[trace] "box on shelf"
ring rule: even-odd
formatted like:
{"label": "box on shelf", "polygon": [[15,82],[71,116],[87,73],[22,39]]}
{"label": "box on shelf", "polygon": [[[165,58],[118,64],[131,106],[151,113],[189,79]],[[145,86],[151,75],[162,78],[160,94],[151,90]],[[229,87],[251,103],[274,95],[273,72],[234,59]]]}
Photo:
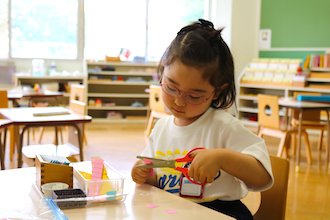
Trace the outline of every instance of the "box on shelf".
{"label": "box on shelf", "polygon": [[73,188],[73,167],[70,166],[65,163],[70,161],[66,160],[61,162],[62,157],[58,157],[42,155],[37,155],[36,158],[35,162],[36,170],[36,183],[39,189],[41,189],[41,185],[52,182],[61,182],[69,184],[69,188]]}

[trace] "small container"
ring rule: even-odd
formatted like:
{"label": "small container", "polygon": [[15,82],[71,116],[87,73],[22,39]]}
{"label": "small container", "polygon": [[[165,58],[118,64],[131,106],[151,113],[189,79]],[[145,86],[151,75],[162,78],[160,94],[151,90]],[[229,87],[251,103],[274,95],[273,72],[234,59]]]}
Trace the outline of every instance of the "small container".
{"label": "small container", "polygon": [[67,189],[63,190],[56,190],[53,192],[53,196],[52,196],[54,200],[60,208],[68,209],[69,208],[77,208],[86,206],[87,202],[87,200],[82,199],[85,198],[86,198],[86,194],[80,189]]}
{"label": "small container", "polygon": [[[84,191],[87,196],[91,196],[93,190],[93,196],[102,196],[106,200],[121,200],[123,196],[124,178],[121,174],[109,165],[108,163],[104,162],[104,168],[106,169],[107,175],[109,179],[93,180],[86,178],[86,175],[83,175],[82,172],[91,174],[92,166],[91,161],[86,161],[82,162],[73,163],[74,171],[74,175],[77,181],[79,187]],[[98,191],[97,195],[94,195],[95,189],[99,190]]]}
{"label": "small container", "polygon": [[50,182],[52,183],[47,183],[42,185],[41,188],[41,189],[44,194],[44,196],[48,197],[52,197],[54,189],[55,190],[59,190],[68,189],[69,185],[65,183],[59,182]]}

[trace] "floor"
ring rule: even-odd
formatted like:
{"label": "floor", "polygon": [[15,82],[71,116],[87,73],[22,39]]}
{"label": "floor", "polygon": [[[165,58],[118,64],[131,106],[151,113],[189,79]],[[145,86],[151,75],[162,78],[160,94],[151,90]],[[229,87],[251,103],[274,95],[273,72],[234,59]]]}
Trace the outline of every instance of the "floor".
{"label": "floor", "polygon": [[[317,160],[317,135],[311,135],[311,142],[313,149],[313,154],[314,164],[308,165],[303,154],[300,172],[295,171],[292,158],[291,162],[287,200],[286,219],[291,220],[330,219],[330,171],[325,169],[324,162],[324,151],[323,154],[323,163]],[[93,123],[86,126],[87,140],[87,145],[85,148],[85,159],[87,160],[94,156],[100,156],[114,167],[118,169],[126,178],[130,178],[130,170],[134,162],[137,155],[141,152],[145,145],[144,130],[146,125],[142,125],[129,124],[125,125],[113,124],[99,124]],[[279,141],[275,139],[267,138],[266,141],[270,153],[275,155]],[[53,139],[53,134],[51,130],[47,130],[42,141],[47,143]],[[10,163],[7,151],[6,160],[6,169],[16,168],[16,161]],[[27,162],[22,166],[29,166]],[[36,139],[38,139],[38,134],[36,131]]]}

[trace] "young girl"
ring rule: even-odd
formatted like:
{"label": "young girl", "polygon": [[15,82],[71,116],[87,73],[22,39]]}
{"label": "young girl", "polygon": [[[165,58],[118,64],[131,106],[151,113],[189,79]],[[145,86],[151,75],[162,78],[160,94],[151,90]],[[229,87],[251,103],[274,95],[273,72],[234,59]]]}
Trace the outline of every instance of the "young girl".
{"label": "young girl", "polygon": [[[242,125],[240,121],[226,111],[235,101],[234,67],[232,55],[228,47],[221,37],[221,30],[215,30],[211,22],[199,18],[199,21],[185,27],[180,30],[163,55],[159,64],[160,83],[162,90],[162,97],[166,106],[172,115],[158,120],[149,138],[149,144],[141,155],[163,159],[174,159],[184,156],[187,152],[196,147],[202,147],[206,149],[194,151],[189,155],[194,158],[189,167],[189,175],[193,180],[203,184],[204,188],[199,199],[193,199],[202,205],[234,217],[238,219],[252,219],[251,213],[239,200],[246,195],[248,190],[255,191],[267,190],[273,184],[273,178],[269,156],[264,141],[255,135]],[[137,184],[149,183],[172,193],[181,193],[180,188],[182,173],[171,168],[157,168],[152,173],[150,169],[138,167],[145,162],[139,159],[132,169],[132,178]]]}

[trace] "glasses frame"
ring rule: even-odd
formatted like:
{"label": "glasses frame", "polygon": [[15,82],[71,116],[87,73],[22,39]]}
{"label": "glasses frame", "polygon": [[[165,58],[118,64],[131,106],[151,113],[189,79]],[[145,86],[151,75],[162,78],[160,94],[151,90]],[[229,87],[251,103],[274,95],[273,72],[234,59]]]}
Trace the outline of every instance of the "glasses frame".
{"label": "glasses frame", "polygon": [[[190,92],[185,92],[179,89],[174,85],[171,83],[161,82],[160,85],[163,92],[168,95],[172,97],[182,97],[186,104],[187,103],[188,103],[192,105],[199,105],[204,103],[208,101],[213,95],[215,91],[214,89],[211,94],[209,96],[203,95],[200,97],[200,101],[197,103],[192,103],[187,97],[193,94],[197,94],[198,93]],[[167,90],[166,90],[165,86],[169,84],[174,87],[175,91],[176,90],[175,92],[171,92]]]}

